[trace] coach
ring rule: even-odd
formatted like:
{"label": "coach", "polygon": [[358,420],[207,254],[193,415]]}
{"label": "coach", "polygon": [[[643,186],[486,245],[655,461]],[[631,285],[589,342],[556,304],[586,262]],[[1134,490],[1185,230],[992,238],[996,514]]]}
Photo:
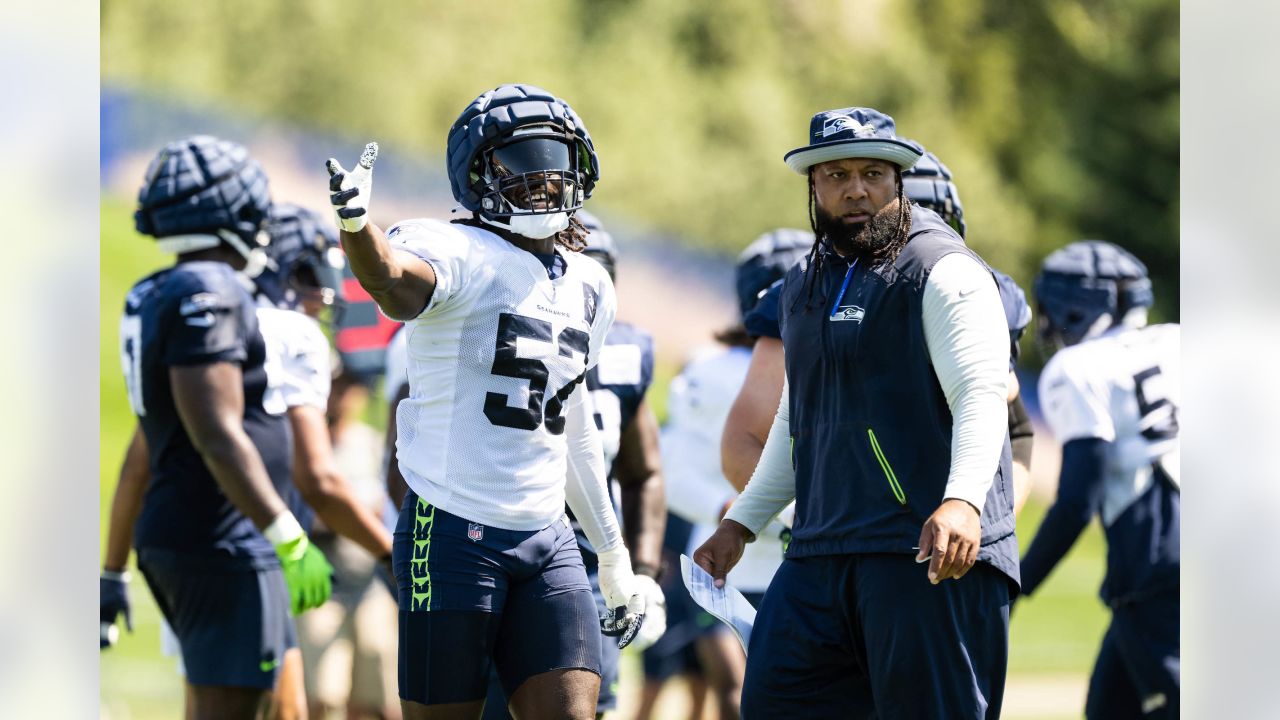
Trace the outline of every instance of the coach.
{"label": "coach", "polygon": [[1007,421],[1008,334],[997,285],[987,265],[934,212],[909,204],[900,175],[921,157],[921,147],[896,135],[893,118],[870,108],[849,108],[818,113],[811,121],[808,145],[786,153],[787,166],[808,179],[810,217],[816,239],[810,254],[785,277],[780,314],[787,377],[779,409],[754,476],[713,535],[693,557],[721,583],[745,546],[793,496],[797,503],[793,536],[784,561],[762,603],[751,640],[742,706],[744,717],[998,718],[1006,676],[1010,597],[1017,592],[1018,572]]}

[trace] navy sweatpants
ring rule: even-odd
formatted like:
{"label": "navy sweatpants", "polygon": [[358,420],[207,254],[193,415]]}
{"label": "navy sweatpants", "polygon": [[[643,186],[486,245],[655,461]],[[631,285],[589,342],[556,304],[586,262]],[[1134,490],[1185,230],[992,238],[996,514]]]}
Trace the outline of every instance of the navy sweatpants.
{"label": "navy sweatpants", "polygon": [[910,555],[843,555],[785,559],[766,592],[751,636],[742,702],[742,718],[872,718],[894,720],[901,718],[999,718],[1007,668],[1010,580],[987,564],[978,563],[964,578],[931,585],[927,578],[927,564],[916,564]]}

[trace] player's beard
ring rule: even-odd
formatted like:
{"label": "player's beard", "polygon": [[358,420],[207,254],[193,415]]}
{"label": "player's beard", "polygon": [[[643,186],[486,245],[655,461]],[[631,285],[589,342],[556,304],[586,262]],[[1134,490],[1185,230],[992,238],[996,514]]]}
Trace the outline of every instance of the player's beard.
{"label": "player's beard", "polygon": [[890,248],[901,241],[900,230],[899,199],[895,197],[871,217],[866,223],[846,223],[815,205],[816,224],[819,237],[841,255],[850,256],[869,261],[884,257]]}

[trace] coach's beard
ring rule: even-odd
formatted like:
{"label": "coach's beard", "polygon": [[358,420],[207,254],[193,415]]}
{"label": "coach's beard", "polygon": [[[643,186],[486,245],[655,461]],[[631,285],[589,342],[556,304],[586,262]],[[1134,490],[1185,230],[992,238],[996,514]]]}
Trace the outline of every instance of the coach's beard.
{"label": "coach's beard", "polygon": [[864,223],[846,223],[827,213],[821,207],[815,207],[817,228],[820,235],[835,251],[843,256],[869,260],[880,258],[888,248],[899,241],[899,200],[895,197]]}

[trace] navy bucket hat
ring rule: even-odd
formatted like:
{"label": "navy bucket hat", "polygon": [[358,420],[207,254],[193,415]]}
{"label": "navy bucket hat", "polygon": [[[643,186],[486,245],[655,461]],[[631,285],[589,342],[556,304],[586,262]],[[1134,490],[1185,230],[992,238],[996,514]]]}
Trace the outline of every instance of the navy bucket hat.
{"label": "navy bucket hat", "polygon": [[811,166],[832,160],[856,158],[878,159],[893,163],[903,170],[912,168],[924,153],[923,148],[914,142],[897,136],[894,120],[890,116],[874,109],[857,107],[823,111],[814,115],[810,124],[809,145],[789,151],[783,159],[791,169],[805,176]]}

